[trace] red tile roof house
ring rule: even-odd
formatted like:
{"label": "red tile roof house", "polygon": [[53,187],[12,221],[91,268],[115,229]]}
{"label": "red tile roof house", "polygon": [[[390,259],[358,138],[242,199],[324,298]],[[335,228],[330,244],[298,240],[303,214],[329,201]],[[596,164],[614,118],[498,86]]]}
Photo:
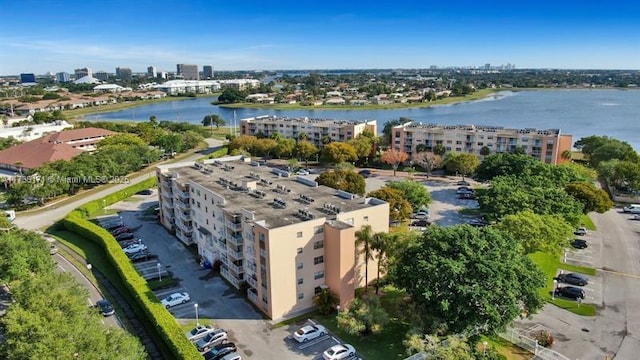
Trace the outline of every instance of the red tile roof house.
{"label": "red tile roof house", "polygon": [[46,163],[58,160],[69,160],[85,151],[91,151],[96,149],[96,144],[103,139],[116,133],[105,129],[95,128],[83,128],[59,132],[54,134],[47,135],[41,138],[11,147],[7,149],[0,151],[0,169],[18,172],[33,169],[41,166]]}

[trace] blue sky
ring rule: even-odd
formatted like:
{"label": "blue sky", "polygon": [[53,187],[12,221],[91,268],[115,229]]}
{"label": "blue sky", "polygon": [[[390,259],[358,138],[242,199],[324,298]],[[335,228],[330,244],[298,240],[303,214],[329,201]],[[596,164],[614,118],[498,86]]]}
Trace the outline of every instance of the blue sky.
{"label": "blue sky", "polygon": [[431,66],[476,66],[488,63],[495,65],[511,63],[520,68],[609,69],[640,69],[640,6],[629,1],[517,0],[508,1],[351,1],[254,1],[212,0],[154,1],[0,0],[3,18],[0,22],[0,75],[67,71],[82,67],[113,72],[119,66],[132,68],[134,72],[142,72],[151,64],[164,71],[174,71],[177,63],[211,64],[217,70],[424,68]]}

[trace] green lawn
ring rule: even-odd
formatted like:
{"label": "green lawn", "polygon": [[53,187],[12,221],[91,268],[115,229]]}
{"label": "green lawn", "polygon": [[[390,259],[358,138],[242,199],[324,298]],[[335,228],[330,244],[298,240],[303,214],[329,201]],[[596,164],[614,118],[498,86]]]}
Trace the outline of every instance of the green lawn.
{"label": "green lawn", "polygon": [[596,230],[596,226],[595,225],[589,216],[585,214],[583,214],[580,219],[581,223],[582,224],[589,230],[593,231]]}
{"label": "green lawn", "polygon": [[562,269],[574,272],[577,272],[589,275],[595,275],[596,271],[592,268],[585,267],[562,263],[560,255],[549,254],[547,253],[537,252],[529,255],[533,262],[539,266],[545,274],[547,279],[547,286],[539,290],[540,295],[548,302],[566,310],[570,311],[576,314],[586,316],[596,316],[596,306],[591,304],[580,304],[575,301],[558,298],[552,299],[551,293],[554,287],[553,278],[556,276],[558,269]]}
{"label": "green lawn", "polygon": [[532,354],[531,353],[496,335],[491,336],[482,336],[480,340],[477,345],[478,350],[484,347],[483,342],[487,342],[489,348],[493,347],[501,354],[505,356],[507,360],[528,360],[532,358]]}
{"label": "green lawn", "polygon": [[[392,287],[385,287],[383,291],[384,295],[380,298],[382,305],[388,313],[390,317],[390,321],[379,334],[373,334],[366,337],[356,336],[348,334],[337,327],[336,313],[325,316],[318,315],[314,318],[344,341],[354,346],[363,356],[369,360],[382,360],[403,359],[407,357],[403,343],[404,338],[410,327],[410,325],[407,321],[404,304],[406,300],[404,291],[398,290]],[[376,291],[372,289],[369,291]]]}

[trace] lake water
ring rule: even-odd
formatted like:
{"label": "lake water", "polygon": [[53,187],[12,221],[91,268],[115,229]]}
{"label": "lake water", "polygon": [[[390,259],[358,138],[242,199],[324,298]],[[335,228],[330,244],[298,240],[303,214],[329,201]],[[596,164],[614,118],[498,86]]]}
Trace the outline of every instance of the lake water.
{"label": "lake water", "polygon": [[198,123],[208,114],[217,114],[232,124],[235,110],[237,119],[262,115],[270,115],[348,120],[361,120],[376,119],[380,130],[385,122],[402,117],[410,118],[420,122],[450,125],[463,124],[490,125],[517,128],[560,128],[563,133],[573,135],[574,142],[582,137],[593,135],[607,135],[630,143],[636,150],[640,150],[640,90],[598,90],[539,90],[513,92],[509,91],[500,92],[482,100],[425,108],[392,109],[388,110],[305,110],[241,109],[226,109],[211,105],[212,98],[199,98],[149,104],[123,110],[86,116],[86,120],[113,121],[147,121],[151,115],[156,115],[159,120],[185,121]]}

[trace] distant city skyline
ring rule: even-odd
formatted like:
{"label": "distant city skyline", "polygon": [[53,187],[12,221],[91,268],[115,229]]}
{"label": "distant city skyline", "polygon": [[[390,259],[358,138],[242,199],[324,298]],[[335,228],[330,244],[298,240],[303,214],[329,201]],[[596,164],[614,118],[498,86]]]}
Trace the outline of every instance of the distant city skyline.
{"label": "distant city skyline", "polygon": [[233,3],[195,0],[181,2],[163,1],[84,1],[73,6],[66,2],[28,0],[16,2],[0,0],[7,15],[0,24],[0,75],[17,75],[21,73],[72,72],[78,68],[89,67],[96,71],[115,72],[115,68],[129,68],[135,73],[144,73],[152,65],[159,71],[176,72],[176,64],[197,64],[201,72],[204,65],[212,65],[217,71],[240,70],[367,69],[450,67],[481,67],[485,65],[517,64],[517,68],[597,69],[640,69],[640,8],[634,2],[614,0],[604,4],[570,0],[559,2],[544,1],[476,2],[462,0],[455,3],[415,1],[381,3],[357,0],[344,3],[332,0],[310,4],[286,1],[272,2],[244,1],[241,6]]}

